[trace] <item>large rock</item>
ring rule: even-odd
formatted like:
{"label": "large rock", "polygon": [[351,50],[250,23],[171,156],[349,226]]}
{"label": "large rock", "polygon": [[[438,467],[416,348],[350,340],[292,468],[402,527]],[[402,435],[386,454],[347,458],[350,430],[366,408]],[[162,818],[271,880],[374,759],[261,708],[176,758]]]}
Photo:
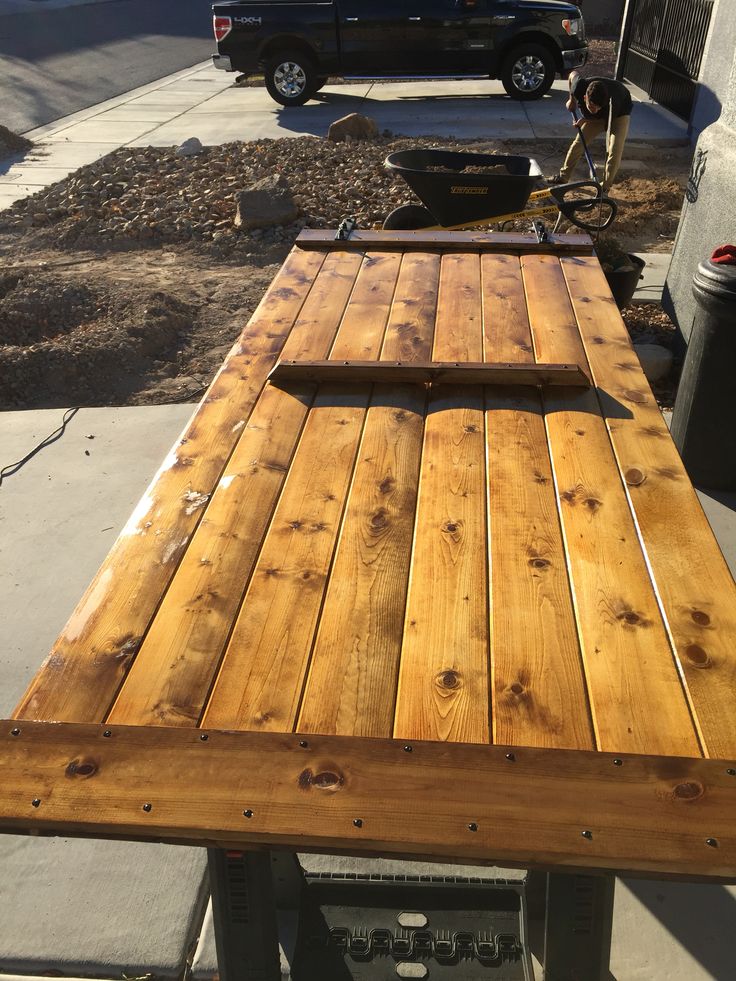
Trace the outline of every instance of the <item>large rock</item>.
{"label": "large rock", "polygon": [[183,142],[176,150],[176,156],[183,157],[195,156],[203,152],[203,146],[200,140],[196,137],[192,137]]}
{"label": "large rock", "polygon": [[378,127],[374,120],[359,113],[352,113],[332,123],[329,128],[328,138],[334,142],[344,141],[348,138],[359,140],[369,140],[377,138],[379,134]]}
{"label": "large rock", "polygon": [[294,200],[286,180],[281,174],[271,174],[254,183],[248,188],[238,193],[236,200],[236,213],[234,221],[235,226],[247,231],[288,224],[296,220],[299,210]]}
{"label": "large rock", "polygon": [[634,344],[634,349],[638,357],[645,375],[651,384],[661,381],[668,375],[673,363],[673,352],[658,344]]}

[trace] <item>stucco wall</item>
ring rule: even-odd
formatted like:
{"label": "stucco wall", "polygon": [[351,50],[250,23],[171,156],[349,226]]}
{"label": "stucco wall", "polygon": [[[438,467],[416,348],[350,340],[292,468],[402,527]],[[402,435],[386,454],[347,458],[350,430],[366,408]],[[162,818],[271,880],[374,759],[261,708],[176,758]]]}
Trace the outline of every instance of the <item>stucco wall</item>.
{"label": "stucco wall", "polygon": [[693,276],[700,261],[710,256],[714,248],[723,244],[736,244],[736,193],[733,188],[736,169],[736,1],[719,0],[712,18],[710,35],[701,70],[701,80],[693,115],[696,144],[691,172],[663,300],[663,307],[678,325],[685,339],[689,339],[696,307],[691,288]]}

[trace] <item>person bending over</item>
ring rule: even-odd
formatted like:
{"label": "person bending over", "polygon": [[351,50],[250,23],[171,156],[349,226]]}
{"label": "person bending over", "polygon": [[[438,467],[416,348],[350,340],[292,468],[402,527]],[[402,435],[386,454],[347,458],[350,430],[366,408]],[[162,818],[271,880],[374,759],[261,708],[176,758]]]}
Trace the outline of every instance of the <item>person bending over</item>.
{"label": "person bending over", "polygon": [[[579,106],[582,116],[574,124],[580,131],[588,144],[601,133],[607,133],[607,154],[604,178],[602,184],[604,191],[608,192],[613,183],[620,165],[629,127],[632,105],[631,94],[624,84],[614,79],[599,77],[584,78],[574,71],[570,76],[569,83],[570,96],[566,104],[567,109],[573,113]],[[559,174],[552,178],[551,184],[567,184],[584,152],[580,133],[571,145]]]}

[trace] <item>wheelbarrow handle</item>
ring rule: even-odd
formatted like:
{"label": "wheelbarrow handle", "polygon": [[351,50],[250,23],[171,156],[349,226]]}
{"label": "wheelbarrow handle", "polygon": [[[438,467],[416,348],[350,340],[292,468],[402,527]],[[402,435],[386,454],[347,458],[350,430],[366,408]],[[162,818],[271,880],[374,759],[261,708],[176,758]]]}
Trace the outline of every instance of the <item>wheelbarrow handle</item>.
{"label": "wheelbarrow handle", "polygon": [[[585,156],[588,164],[590,176],[592,180],[599,184],[596,168],[590,152],[581,127],[578,127],[578,134],[583,146]],[[579,120],[576,112],[573,108],[570,113],[575,123]]]}

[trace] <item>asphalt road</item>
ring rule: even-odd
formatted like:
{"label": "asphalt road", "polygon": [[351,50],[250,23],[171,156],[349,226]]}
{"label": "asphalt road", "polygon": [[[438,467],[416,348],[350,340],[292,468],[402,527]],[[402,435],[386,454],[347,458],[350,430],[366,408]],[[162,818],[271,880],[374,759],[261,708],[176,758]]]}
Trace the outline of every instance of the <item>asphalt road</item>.
{"label": "asphalt road", "polygon": [[0,123],[21,133],[205,60],[216,48],[211,28],[211,7],[208,0],[111,0],[57,10],[38,8],[29,13],[4,13],[0,1]]}

